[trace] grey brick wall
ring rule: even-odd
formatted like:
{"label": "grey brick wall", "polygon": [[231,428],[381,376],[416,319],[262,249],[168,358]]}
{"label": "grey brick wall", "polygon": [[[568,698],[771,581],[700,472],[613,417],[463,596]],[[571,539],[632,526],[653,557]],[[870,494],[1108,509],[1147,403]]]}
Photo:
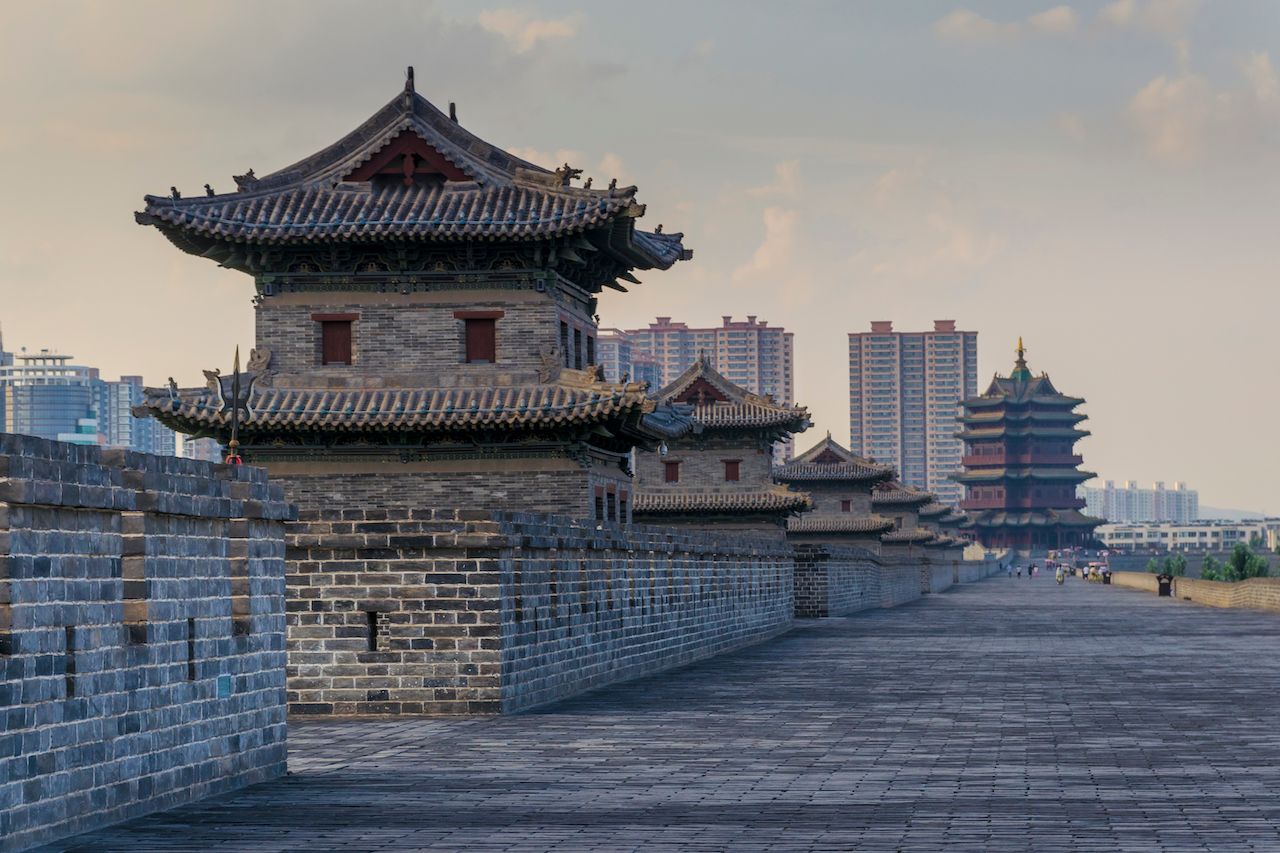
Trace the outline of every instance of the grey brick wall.
{"label": "grey brick wall", "polygon": [[346,715],[499,713],[524,709],[608,683],[660,670],[773,636],[789,627],[793,608],[791,550],[785,543],[741,537],[732,540],[663,528],[594,526],[561,517],[448,510],[335,510],[306,510],[288,532],[289,703],[293,713]]}
{"label": "grey brick wall", "polygon": [[834,545],[796,545],[795,550],[795,617],[802,618],[840,616],[882,605],[880,584],[882,567],[875,554],[862,548]]}
{"label": "grey brick wall", "polygon": [[0,435],[0,791],[0,849],[6,853],[282,774],[285,766],[284,651],[284,523],[292,511],[260,470],[56,443],[22,436]]}
{"label": "grey brick wall", "polygon": [[797,618],[838,616],[876,607],[891,607],[914,600],[925,594],[942,592],[957,583],[970,583],[989,577],[997,571],[997,563],[927,558],[886,558],[862,548],[830,544],[796,544],[795,549],[795,614]]}
{"label": "grey brick wall", "polygon": [[[473,382],[484,385],[534,381],[544,352],[560,345],[560,320],[580,328],[584,334],[596,335],[594,322],[566,301],[557,301],[551,289],[544,293],[479,290],[408,295],[335,293],[283,294],[264,298],[256,311],[256,343],[272,351],[271,369],[278,372],[284,385],[304,376],[312,380],[322,377],[361,386],[371,381],[389,386],[434,387]],[[496,365],[465,364],[464,321],[454,317],[454,311],[501,311],[504,315],[496,320]],[[312,314],[352,314],[352,365],[321,365],[321,327]]]}
{"label": "grey brick wall", "polygon": [[[470,509],[536,508],[543,512],[584,517],[589,509],[588,473],[574,463],[567,463],[563,470],[458,472],[405,471],[405,466],[388,463],[385,471],[352,473],[330,472],[305,473],[288,470],[283,463],[272,466],[271,480],[285,487],[286,493],[303,513],[332,507],[394,509],[408,510],[420,507],[456,507]],[[617,479],[626,481],[620,470]]]}
{"label": "grey brick wall", "polygon": [[[502,522],[503,533],[519,537],[522,546],[503,555],[502,664],[502,711],[509,712],[540,705],[595,687],[653,673],[769,638],[790,628],[794,606],[792,551],[784,542],[745,535],[730,538],[645,526],[597,529],[534,516],[516,516]],[[548,548],[543,552],[523,546],[525,542]]]}

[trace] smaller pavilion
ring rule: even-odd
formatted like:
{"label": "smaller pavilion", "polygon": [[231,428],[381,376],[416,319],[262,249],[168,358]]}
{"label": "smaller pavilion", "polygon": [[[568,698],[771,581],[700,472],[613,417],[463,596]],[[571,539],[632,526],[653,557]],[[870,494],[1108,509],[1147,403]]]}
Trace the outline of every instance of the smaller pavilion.
{"label": "smaller pavilion", "polygon": [[871,506],[873,511],[893,521],[893,529],[880,535],[880,554],[887,556],[917,556],[922,554],[925,546],[936,539],[936,535],[926,527],[920,525],[919,510],[926,505],[935,502],[935,497],[930,493],[906,486],[896,481],[878,483],[871,495]]}
{"label": "smaller pavilion", "polygon": [[811,495],[812,510],[787,521],[787,539],[798,544],[842,544],[858,546],[878,553],[880,534],[893,530],[894,520],[874,513],[871,505],[874,486],[894,478],[894,469],[857,456],[834,441],[829,432],[823,440],[790,462],[774,468],[773,477],[775,481],[802,489]]}
{"label": "smaller pavilion", "polygon": [[704,354],[679,377],[656,394],[657,404],[683,404],[691,408],[696,429],[684,437],[669,439],[657,453],[637,453],[634,518],[638,522],[722,530],[743,530],[783,537],[787,518],[810,507],[809,496],[774,483],[771,472],[774,443],[810,427],[807,409],[779,403],[770,396],[754,394],[731,382],[711,367]]}

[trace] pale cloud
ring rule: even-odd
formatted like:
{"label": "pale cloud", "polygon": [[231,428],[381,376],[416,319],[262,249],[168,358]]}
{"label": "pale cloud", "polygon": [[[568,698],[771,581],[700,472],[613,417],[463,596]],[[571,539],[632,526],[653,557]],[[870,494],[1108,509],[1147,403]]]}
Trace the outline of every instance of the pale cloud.
{"label": "pale cloud", "polygon": [[1280,125],[1280,80],[1267,52],[1254,52],[1238,61],[1238,67],[1247,88],[1218,89],[1203,75],[1183,69],[1178,75],[1159,75],[1136,93],[1129,104],[1129,116],[1148,154],[1156,161],[1169,166],[1184,166],[1192,164],[1211,154],[1226,155],[1269,135]]}
{"label": "pale cloud", "polygon": [[1030,27],[1041,32],[1053,34],[1067,34],[1075,32],[1079,22],[1077,14],[1072,7],[1065,5],[1059,5],[1037,14],[1031,16],[1026,20]]}
{"label": "pale cloud", "polygon": [[936,36],[945,40],[960,42],[990,42],[1013,39],[1027,30],[1042,34],[1063,35],[1077,31],[1079,20],[1076,10],[1067,5],[1058,5],[1027,17],[1024,21],[998,21],[990,19],[968,9],[957,9],[934,22],[933,29]]}
{"label": "pale cloud", "polygon": [[575,15],[557,19],[538,19],[521,10],[507,8],[481,11],[476,20],[484,30],[503,37],[518,53],[527,53],[537,46],[539,42],[566,39],[576,36],[579,30],[579,17]]}
{"label": "pale cloud", "polygon": [[871,185],[866,194],[867,219],[861,225],[863,246],[849,259],[853,273],[869,283],[893,287],[951,280],[985,267],[996,259],[1008,244],[1004,235],[984,224],[971,199],[949,190],[931,176],[926,166],[896,166],[881,174]]}
{"label": "pale cloud", "polygon": [[997,22],[967,9],[957,9],[933,23],[933,31],[941,39],[964,42],[983,42],[1011,38],[1017,35],[1021,26],[1014,22]]}
{"label": "pale cloud", "polygon": [[1254,97],[1260,105],[1270,105],[1275,103],[1280,92],[1280,80],[1267,52],[1254,52],[1239,61],[1238,66],[1242,74],[1252,87]]}
{"label": "pale cloud", "polygon": [[1184,74],[1177,77],[1160,76],[1152,80],[1135,95],[1129,105],[1130,115],[1144,141],[1146,149],[1153,159],[1168,165],[1186,165],[1196,160],[1202,154],[1210,124],[1223,105],[1203,75]]}
{"label": "pale cloud", "polygon": [[1116,0],[1100,10],[1097,19],[1100,24],[1118,29],[1127,27],[1135,20],[1137,12],[1137,3],[1133,0]]}
{"label": "pale cloud", "polygon": [[775,167],[775,178],[770,184],[750,188],[746,191],[749,196],[776,196],[793,197],[798,193],[800,176],[799,162],[795,160],[788,160],[777,163]]}
{"label": "pale cloud", "polygon": [[736,268],[731,275],[732,281],[739,282],[764,273],[778,273],[784,270],[793,257],[796,244],[796,227],[798,220],[798,211],[771,206],[763,210],[764,238],[748,262]]}
{"label": "pale cloud", "polygon": [[1115,0],[1100,10],[1096,20],[1104,28],[1141,30],[1163,36],[1173,40],[1185,33],[1191,21],[1198,12],[1199,4],[1198,0],[1122,0]]}

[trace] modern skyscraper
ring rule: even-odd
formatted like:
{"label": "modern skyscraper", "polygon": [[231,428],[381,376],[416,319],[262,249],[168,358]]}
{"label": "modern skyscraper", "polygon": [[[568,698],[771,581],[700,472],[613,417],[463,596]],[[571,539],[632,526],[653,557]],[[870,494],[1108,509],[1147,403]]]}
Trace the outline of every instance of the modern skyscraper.
{"label": "modern skyscraper", "polygon": [[934,493],[941,503],[956,505],[962,497],[962,487],[948,478],[961,469],[962,443],[956,436],[956,420],[961,400],[977,394],[977,332],[957,331],[954,320],[937,320],[932,332],[895,332],[891,321],[873,321],[870,332],[849,333],[850,405],[850,451],[896,467],[902,483]]}
{"label": "modern skyscraper", "polygon": [[68,363],[72,357],[47,349],[34,353],[18,352],[14,363],[0,368],[0,386],[3,390],[5,415],[4,431],[56,440],[65,435],[85,435],[83,420],[97,417],[103,389],[97,369]]}
{"label": "modern skyscraper", "polygon": [[148,453],[174,455],[176,451],[174,431],[153,420],[135,418],[130,409],[142,401],[142,377],[126,376],[117,381],[102,380],[97,368],[71,364],[71,356],[44,349],[35,353],[0,354],[0,397],[3,401],[3,431],[80,444],[100,444],[129,448]]}
{"label": "modern skyscraper", "polygon": [[1109,480],[1101,487],[1080,487],[1079,494],[1086,502],[1086,512],[1090,515],[1105,519],[1112,523],[1169,522],[1187,524],[1199,520],[1198,492],[1187,488],[1184,482],[1175,482],[1172,488],[1166,488],[1164,482],[1155,482],[1151,488],[1140,488],[1135,481],[1127,481],[1119,486]]}
{"label": "modern skyscraper", "polygon": [[[655,388],[661,388],[673,382],[704,353],[711,366],[720,374],[753,393],[773,396],[777,402],[789,406],[794,404],[794,334],[751,315],[744,321],[735,321],[727,314],[719,327],[693,327],[668,317],[659,317],[645,329],[602,331],[598,345],[607,378],[614,379],[621,373],[629,373],[633,380],[649,379],[645,372],[651,370],[656,374]],[[780,444],[779,459],[791,458],[792,439],[788,438]],[[623,365],[621,355],[630,352],[630,362]],[[605,358],[606,351],[609,359],[618,359],[615,367]]]}

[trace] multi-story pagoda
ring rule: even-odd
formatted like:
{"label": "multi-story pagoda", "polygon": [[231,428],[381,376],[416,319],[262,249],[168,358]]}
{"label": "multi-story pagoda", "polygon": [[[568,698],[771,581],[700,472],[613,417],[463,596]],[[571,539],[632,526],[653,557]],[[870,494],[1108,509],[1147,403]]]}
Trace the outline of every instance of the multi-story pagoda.
{"label": "multi-story pagoda", "polygon": [[879,535],[894,528],[894,520],[877,514],[870,507],[874,485],[893,479],[893,466],[881,465],[857,456],[840,445],[828,433],[823,440],[791,461],[773,469],[773,480],[801,489],[811,496],[812,510],[787,520],[787,539],[798,544],[849,544],[879,552]]}
{"label": "multi-story pagoda", "polygon": [[[447,115],[415,92],[411,68],[405,89],[356,130],[319,152],[267,176],[239,175],[235,192],[189,197],[147,196],[137,221],[157,228],[180,249],[253,276],[256,288],[256,348],[241,379],[239,442],[244,460],[265,466],[303,509],[364,504],[529,509],[626,520],[630,486],[630,452],[680,434],[691,425],[658,412],[643,383],[605,382],[595,364],[597,294],[637,282],[633,270],[665,269],[691,256],[678,233],[640,230],[636,188],[578,182],[580,169],[537,166],[476,137],[460,125],[452,104]],[[211,370],[206,387],[148,389],[140,411],[184,433],[229,440],[232,378]]]}
{"label": "multi-story pagoda", "polygon": [[1058,393],[1046,373],[1034,377],[1026,364],[1024,346],[1019,338],[1014,369],[1007,378],[997,374],[984,394],[964,401],[959,437],[965,441],[964,471],[954,477],[966,487],[966,496],[961,505],[971,519],[965,524],[985,547],[1029,550],[1089,544],[1093,529],[1104,521],[1081,514],[1085,501],[1076,496],[1076,485],[1096,475],[1077,469],[1083,458],[1074,452],[1074,444],[1089,433],[1077,425],[1087,417],[1073,410],[1085,400]]}
{"label": "multi-story pagoda", "polygon": [[771,471],[774,444],[810,426],[806,408],[782,404],[770,397],[754,394],[728,380],[711,367],[704,353],[693,365],[656,395],[660,403],[686,406],[698,426],[690,435],[666,441],[663,454],[639,454],[636,467],[636,493],[634,514],[637,521],[726,530],[747,530],[782,537],[787,518],[810,507],[809,496],[773,482]]}

